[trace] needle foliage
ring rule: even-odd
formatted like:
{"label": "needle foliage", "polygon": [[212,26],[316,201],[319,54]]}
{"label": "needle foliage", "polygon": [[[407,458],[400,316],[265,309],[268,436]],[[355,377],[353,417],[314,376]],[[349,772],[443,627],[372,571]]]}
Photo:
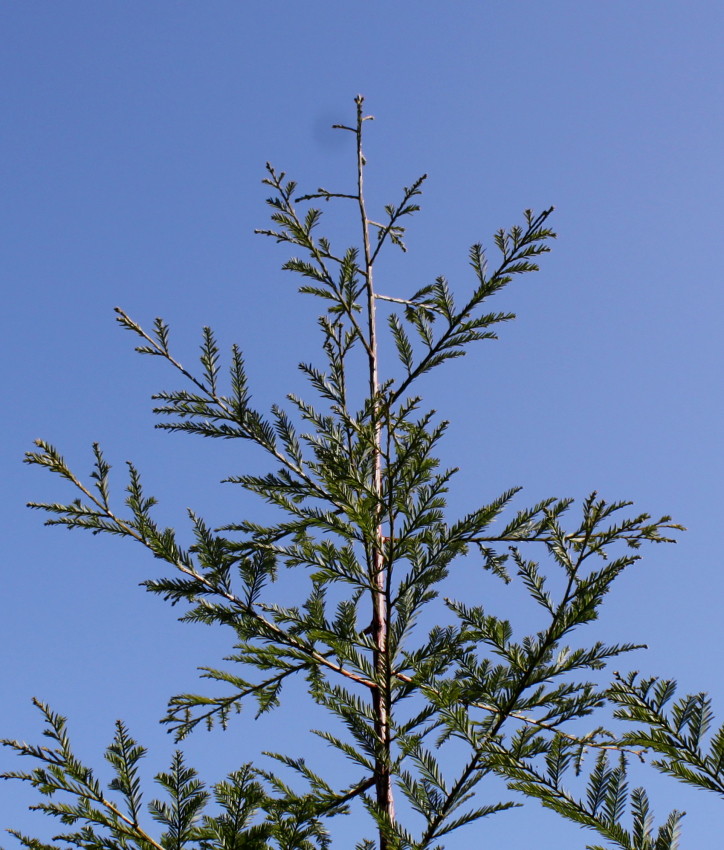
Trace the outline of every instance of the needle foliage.
{"label": "needle foliage", "polygon": [[[68,503],[33,503],[49,524],[128,538],[168,565],[164,575],[143,582],[147,590],[183,607],[183,620],[230,629],[235,649],[224,665],[203,667],[202,679],[221,688],[172,696],[164,721],[180,741],[199,727],[219,725],[235,735],[240,707],[252,703],[258,716],[284,703],[287,682],[298,678],[328,722],[314,733],[344,757],[311,763],[300,752],[271,754],[212,784],[204,784],[179,750],[152,789],[142,789],[137,766],[147,753],[120,720],[104,757],[114,777],[106,785],[74,754],[64,718],[40,702],[46,745],[3,741],[34,766],[3,775],[31,783],[41,795],[36,808],[61,824],[54,844],[13,832],[27,849],[132,848],[139,850],[298,850],[333,847],[337,818],[355,810],[361,827],[356,850],[431,850],[445,847],[446,835],[465,828],[476,845],[485,833],[485,820],[532,798],[587,828],[611,849],[675,850],[680,814],[675,811],[656,827],[644,789],[629,789],[627,766],[633,750],[654,749],[665,772],[721,792],[724,733],[717,732],[707,753],[700,746],[711,712],[705,697],[686,697],[666,716],[663,706],[673,693],[672,683],[620,678],[610,689],[599,671],[635,646],[585,639],[614,581],[638,559],[642,544],[668,542],[676,525],[592,494],[577,507],[571,499],[548,498],[530,507],[516,505],[519,487],[494,495],[462,517],[450,517],[446,501],[456,470],[442,468],[436,453],[448,423],[424,405],[419,379],[495,337],[501,325],[515,317],[492,306],[494,294],[536,269],[554,234],[548,224],[553,209],[524,213],[521,223],[495,234],[491,259],[480,244],[470,248],[470,283],[454,292],[443,276],[401,299],[377,289],[377,268],[387,246],[404,250],[407,221],[416,212],[425,176],[414,181],[381,214],[369,215],[364,191],[366,114],[359,96],[353,122],[335,128],[355,138],[352,190],[303,193],[282,173],[267,165],[271,225],[260,232],[287,246],[292,256],[284,265],[299,281],[299,291],[320,304],[321,358],[300,364],[311,391],[261,412],[253,404],[240,348],[223,358],[211,329],[203,329],[198,371],[186,370],[171,350],[169,327],[160,318],[147,330],[119,308],[116,321],[135,338],[140,354],[165,360],[182,387],[154,395],[160,429],[244,442],[264,453],[271,465],[266,473],[231,476],[228,481],[276,508],[276,521],[263,525],[243,517],[223,528],[190,513],[194,544],[184,548],[175,530],[159,526],[138,469],[129,463],[125,501],[110,499],[110,467],[96,444],[90,480],[74,474],[56,448],[41,440],[25,460],[67,480],[76,498]],[[488,570],[498,581],[520,583],[541,610],[537,628],[519,634],[482,599],[446,597],[444,581],[455,561],[462,570]],[[322,206],[345,206],[359,226],[358,244],[338,247],[322,235]],[[619,741],[591,716],[613,698],[621,717],[644,726]],[[290,568],[304,575],[307,591],[298,605],[281,605],[274,594]],[[381,336],[391,339],[397,359],[381,360]]]}

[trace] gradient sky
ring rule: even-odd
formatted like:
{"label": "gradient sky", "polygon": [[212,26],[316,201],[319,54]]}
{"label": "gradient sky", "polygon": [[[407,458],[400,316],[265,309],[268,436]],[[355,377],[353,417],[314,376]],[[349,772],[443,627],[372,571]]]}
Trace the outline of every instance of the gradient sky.
{"label": "gradient sky", "polygon": [[[302,385],[295,363],[314,355],[316,305],[295,294],[294,280],[279,271],[284,251],[251,231],[267,224],[263,170],[267,159],[311,190],[352,180],[351,147],[327,125],[352,119],[354,94],[362,92],[376,121],[367,127],[370,203],[389,203],[423,171],[430,175],[404,258],[393,256],[377,275],[384,292],[402,297],[444,273],[458,292],[471,285],[467,247],[520,220],[521,209],[554,206],[558,239],[538,275],[526,277],[499,299],[500,308],[517,311],[518,320],[426,388],[428,402],[453,422],[444,450],[445,462],[462,466],[451,504],[460,513],[515,485],[524,485],[520,508],[548,495],[583,497],[594,488],[609,499],[628,498],[652,514],[670,513],[689,529],[677,546],[651,548],[612,593],[595,634],[651,646],[620,664],[679,679],[682,691],[709,690],[724,721],[721,533],[723,294],[720,251],[723,198],[724,8],[720,2],[511,0],[504,2],[186,2],[28,2],[0,7],[1,137],[0,254],[7,322],[2,336],[6,407],[2,437],[6,555],[3,585],[0,735],[38,740],[40,727],[29,700],[35,694],[68,716],[79,753],[96,765],[119,716],[151,750],[146,774],[165,769],[173,743],[156,724],[170,695],[196,688],[196,665],[214,664],[228,648],[226,636],[175,622],[175,612],[137,587],[157,566],[129,542],[46,529],[25,501],[74,498],[60,482],[19,462],[37,436],[56,444],[79,474],[91,470],[90,444],[100,440],[117,472],[116,495],[122,496],[124,460],[133,458],[160,502],[159,521],[181,526],[190,506],[216,524],[261,515],[259,506],[219,479],[265,465],[249,448],[154,432],[148,396],[179,384],[159,363],[134,356],[131,336],[114,327],[112,308],[118,304],[146,326],[159,314],[169,321],[181,360],[193,362],[202,324],[214,326],[224,347],[237,340],[247,356],[255,399],[263,409]],[[581,848],[596,838],[531,805],[479,824],[449,842],[450,849],[474,844],[541,850]],[[276,748],[300,744],[275,714],[255,728],[242,717],[226,735],[197,733],[185,748],[208,780],[220,779],[273,734]],[[724,813],[720,801],[665,780],[648,778],[657,815],[686,808],[683,847],[709,847]],[[49,836],[52,825],[24,810],[35,798],[24,788],[0,786],[0,825]],[[464,594],[517,605],[472,569],[457,582]]]}

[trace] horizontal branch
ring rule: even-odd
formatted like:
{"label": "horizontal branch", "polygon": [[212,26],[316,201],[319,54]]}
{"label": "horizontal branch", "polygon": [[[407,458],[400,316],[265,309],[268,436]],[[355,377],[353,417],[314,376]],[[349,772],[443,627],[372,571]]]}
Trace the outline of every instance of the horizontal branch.
{"label": "horizontal branch", "polygon": [[[583,746],[593,747],[600,750],[609,750],[628,753],[641,758],[645,750],[637,750],[614,744],[606,744],[600,743],[586,737],[575,736],[562,730],[555,725],[537,719],[516,711],[508,711],[507,716],[525,723],[554,733],[566,739]],[[466,705],[486,711],[492,714],[501,715],[500,709],[488,704],[480,702],[467,702]],[[393,671],[392,674],[395,678],[408,684],[414,684],[414,678],[400,672]],[[440,692],[433,688],[427,688],[438,696]]]}
{"label": "horizontal branch", "polygon": [[319,199],[329,200],[329,199],[334,198],[349,199],[357,201],[359,200],[359,195],[343,193],[331,192],[320,187],[316,193],[312,193],[300,196],[294,199],[295,203],[308,200]]}
{"label": "horizontal branch", "polygon": [[[490,543],[494,542],[503,543],[531,543],[535,542],[550,543],[559,543],[561,539],[548,536],[523,536],[519,537],[513,536],[477,536],[464,539],[470,543]],[[676,543],[676,539],[663,537],[652,537],[645,534],[624,534],[616,535],[616,540],[630,542],[651,542]],[[610,533],[602,532],[583,535],[574,533],[564,535],[562,539],[572,543],[585,543],[597,539],[610,537]],[[670,524],[657,525],[657,528],[662,528],[676,530],[684,530],[683,526],[674,523]]]}
{"label": "horizontal branch", "polygon": [[[345,669],[342,665],[334,663],[322,654],[290,635],[231,592],[219,587],[179,559],[165,559],[181,572],[198,582],[211,592],[220,596],[246,614],[252,617],[266,629],[273,633],[280,642],[302,652],[315,662],[361,685],[373,690],[379,688],[376,683]],[[151,548],[144,536],[126,522],[114,514],[112,510],[95,496],[73,473],[68,470],[68,478],[99,510],[103,516],[112,521],[122,533],[138,541],[146,548]]]}
{"label": "horizontal branch", "polygon": [[[117,320],[125,327],[133,330],[151,345],[159,355],[164,357],[170,363],[207,397],[210,401],[218,406],[221,411],[233,421],[237,421],[233,412],[221,397],[215,393],[193,375],[162,346],[120,308],[116,306],[113,311],[119,315]],[[309,477],[302,467],[294,463],[285,455],[272,446],[263,446],[275,459],[292,472],[300,477],[306,484],[312,488],[320,499],[331,501],[328,495],[314,480]]]}
{"label": "horizontal branch", "polygon": [[422,308],[442,314],[442,311],[434,305],[426,302],[417,302],[406,299],[398,298],[375,293],[374,297],[381,300],[404,305],[406,306]]}
{"label": "horizontal branch", "polygon": [[337,807],[345,804],[374,786],[376,782],[376,776],[371,776],[356,785],[349,791],[332,801],[321,809],[316,812],[317,816],[323,815],[328,811]]}

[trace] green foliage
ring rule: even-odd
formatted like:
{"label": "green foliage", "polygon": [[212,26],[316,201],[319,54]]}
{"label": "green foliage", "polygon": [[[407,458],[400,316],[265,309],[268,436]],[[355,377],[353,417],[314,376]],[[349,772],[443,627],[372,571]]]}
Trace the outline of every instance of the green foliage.
{"label": "green foliage", "polygon": [[[677,850],[679,837],[679,823],[684,813],[673,811],[659,828],[655,830],[647,794],[643,788],[636,788],[629,795],[626,757],[621,751],[616,764],[611,764],[609,754],[616,746],[601,748],[585,787],[585,793],[580,799],[570,793],[562,783],[565,773],[572,768],[579,774],[584,747],[581,742],[560,735],[547,742],[522,741],[511,747],[500,746],[497,753],[491,754],[490,763],[493,770],[507,780],[510,788],[519,791],[528,797],[540,799],[544,806],[581,825],[595,830],[614,847],[623,850]],[[543,765],[537,765],[525,755],[526,748],[536,755],[544,754]],[[622,824],[629,808],[632,824],[628,831]],[[587,850],[605,850],[599,845],[587,845]]]}
{"label": "green foliage", "polygon": [[676,681],[655,678],[639,679],[637,672],[624,676],[617,675],[609,693],[609,699],[618,706],[614,716],[638,724],[644,724],[644,728],[627,732],[621,739],[628,745],[645,748],[660,756],[652,762],[661,771],[695,787],[724,795],[724,723],[712,734],[708,735],[713,719],[711,699],[704,693],[688,695],[675,702],[667,714],[666,707],[676,694]]}
{"label": "green foliage", "polygon": [[[233,476],[226,480],[277,508],[277,521],[265,525],[243,519],[218,529],[191,513],[192,546],[182,546],[174,529],[159,527],[138,470],[129,463],[125,502],[117,507],[110,495],[110,467],[97,445],[89,486],[73,473],[56,449],[41,440],[25,459],[68,480],[80,495],[68,504],[32,502],[55,525],[132,538],[171,569],[143,585],[183,610],[182,620],[229,628],[235,645],[224,666],[202,667],[201,677],[224,685],[224,694],[181,694],[171,698],[164,720],[180,740],[199,726],[226,725],[251,700],[257,716],[280,706],[288,680],[303,678],[310,699],[338,722],[315,733],[341,754],[350,772],[341,786],[324,763],[313,768],[295,754],[270,754],[275,770],[246,765],[207,790],[178,752],[169,770],[155,776],[164,796],[144,806],[136,765],[145,754],[120,722],[105,757],[115,772],[108,797],[93,773],[73,756],[62,718],[41,705],[54,750],[5,740],[15,751],[42,763],[31,772],[4,775],[30,782],[51,800],[36,807],[81,830],[57,838],[78,847],[199,848],[326,848],[331,840],[327,820],[354,808],[367,812],[377,837],[360,839],[359,850],[433,850],[449,832],[520,804],[521,797],[491,801],[486,780],[502,776],[511,790],[536,799],[625,850],[675,850],[680,815],[675,812],[655,831],[644,790],[628,791],[625,750],[631,746],[662,747],[668,731],[627,735],[622,743],[597,726],[582,734],[569,730],[615,698],[623,716],[655,726],[664,722],[658,702],[647,703],[648,688],[601,686],[599,671],[634,645],[585,641],[580,630],[597,618],[606,595],[622,572],[636,561],[643,542],[671,542],[672,520],[627,512],[631,504],[587,497],[576,516],[572,499],[548,498],[529,508],[510,509],[519,487],[500,494],[456,520],[448,517],[446,496],[456,470],[441,468],[436,452],[447,426],[411,389],[424,375],[467,352],[472,343],[494,339],[497,326],[514,316],[491,309],[489,299],[519,276],[536,270],[553,234],[546,224],[552,210],[524,214],[523,223],[494,235],[499,257],[491,272],[480,244],[470,250],[473,284],[457,299],[443,276],[404,299],[377,293],[372,272],[386,243],[405,250],[403,221],[417,210],[424,176],[403,190],[400,202],[386,206],[380,224],[367,215],[363,190],[363,99],[357,98],[357,124],[337,128],[356,135],[357,185],[355,193],[317,192],[296,197],[296,184],[268,165],[272,229],[259,231],[301,252],[283,267],[301,277],[300,293],[320,299],[323,363],[300,363],[317,402],[292,396],[266,414],[252,406],[242,352],[233,346],[226,370],[212,330],[203,329],[198,375],[184,369],[171,351],[169,327],[159,318],[149,332],[117,307],[117,322],[139,340],[137,352],[164,359],[185,381],[185,388],[155,394],[158,428],[255,444],[274,466],[264,474]],[[520,635],[481,600],[440,599],[449,569],[455,561],[479,565],[504,582],[518,581],[544,613],[542,626]],[[724,732],[717,733],[705,758],[697,748],[708,719],[708,705],[695,699],[675,708],[672,721],[695,775],[719,784]],[[360,245],[337,250],[318,232],[323,213],[310,202],[353,202],[361,221]],[[305,573],[308,595],[299,605],[283,606],[275,600],[273,583],[281,566]],[[378,312],[383,309],[400,364],[381,364],[378,355]],[[581,798],[561,784],[572,772],[574,785],[590,750],[597,753]],[[661,750],[664,769],[686,779],[676,752]],[[141,821],[147,812],[163,832],[155,839]],[[42,850],[43,843],[18,835],[24,845]],[[420,624],[425,613],[437,625],[424,632]]]}
{"label": "green foliage", "polygon": [[[323,848],[327,846],[326,832],[320,823],[320,816],[335,808],[337,801],[332,795],[320,806],[316,785],[312,783],[315,793],[300,795],[279,782],[267,782],[264,773],[246,764],[207,791],[193,768],[186,766],[182,752],[174,753],[169,771],[156,774],[155,781],[163,791],[163,798],[151,800],[144,808],[137,765],[147,752],[134,741],[121,721],[117,722],[115,738],[104,754],[115,775],[107,787],[112,794],[107,794],[92,768],[85,766],[73,753],[67,732],[66,719],[35,700],[45,719],[44,736],[52,741],[53,747],[35,746],[12,740],[2,740],[4,745],[41,763],[31,771],[6,772],[1,778],[29,781],[48,800],[32,807],[56,818],[65,826],[80,828],[59,834],[53,839],[80,848],[136,847],[140,850],[181,850],[187,848],[230,850],[264,850],[273,840],[278,848]],[[11,830],[23,845],[34,850],[57,848]],[[156,840],[143,820],[158,822],[163,830]],[[218,812],[206,814],[212,800]]]}

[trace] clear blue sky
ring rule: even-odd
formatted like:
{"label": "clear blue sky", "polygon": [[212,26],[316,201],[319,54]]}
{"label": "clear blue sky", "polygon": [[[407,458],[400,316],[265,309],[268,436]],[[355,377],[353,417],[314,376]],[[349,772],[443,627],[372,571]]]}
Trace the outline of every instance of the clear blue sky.
{"label": "clear blue sky", "polygon": [[[174,612],[136,586],[157,568],[141,550],[121,541],[44,529],[25,501],[71,498],[71,491],[19,461],[36,436],[56,443],[79,473],[90,469],[90,443],[99,440],[118,473],[116,495],[122,496],[124,460],[136,460],[167,524],[182,525],[189,505],[218,525],[260,510],[219,479],[260,465],[247,448],[154,433],[148,395],[178,383],[161,366],[133,355],[131,337],[114,327],[112,309],[117,303],[146,325],[158,314],[170,321],[182,360],[193,360],[201,324],[215,327],[224,346],[238,340],[247,355],[257,400],[264,407],[301,385],[295,366],[314,346],[314,305],[300,302],[291,279],[278,270],[285,254],[251,231],[266,224],[262,168],[268,159],[311,189],[350,180],[350,149],[325,126],[351,117],[354,95],[362,91],[376,120],[369,128],[368,179],[373,202],[388,203],[422,171],[431,174],[404,260],[394,259],[378,279],[389,294],[402,295],[444,273],[458,290],[468,284],[467,247],[518,220],[521,209],[554,206],[558,240],[541,273],[522,282],[499,301],[520,316],[501,337],[429,384],[429,402],[453,421],[444,460],[465,466],[452,503],[462,511],[514,485],[525,485],[521,506],[548,495],[629,498],[653,514],[669,513],[690,529],[677,546],[652,548],[611,595],[599,633],[651,645],[627,664],[680,679],[684,691],[711,690],[724,720],[721,536],[723,293],[720,255],[724,166],[724,7],[719,1],[567,2],[320,2],[36,2],[3,3],[0,12],[1,262],[6,323],[2,337],[6,403],[2,426],[4,555],[0,735],[37,740],[39,724],[28,701],[35,694],[66,714],[83,757],[96,762],[118,716],[152,749],[147,773],[165,768],[172,743],[156,724],[170,694],[196,688],[195,666],[215,662],[228,649],[224,636],[176,623]],[[533,806],[476,826],[475,843],[540,850],[583,847],[590,836]],[[212,781],[254,752],[258,741],[273,734],[279,747],[300,742],[280,729],[281,714],[255,729],[240,719],[226,736],[197,734],[186,749]],[[657,813],[685,807],[685,847],[714,846],[724,818],[721,802],[663,780],[651,782]],[[14,786],[0,787],[0,824],[32,832],[43,820],[23,811],[31,795]],[[463,592],[486,594],[477,574]],[[449,845],[469,847],[472,830]]]}

